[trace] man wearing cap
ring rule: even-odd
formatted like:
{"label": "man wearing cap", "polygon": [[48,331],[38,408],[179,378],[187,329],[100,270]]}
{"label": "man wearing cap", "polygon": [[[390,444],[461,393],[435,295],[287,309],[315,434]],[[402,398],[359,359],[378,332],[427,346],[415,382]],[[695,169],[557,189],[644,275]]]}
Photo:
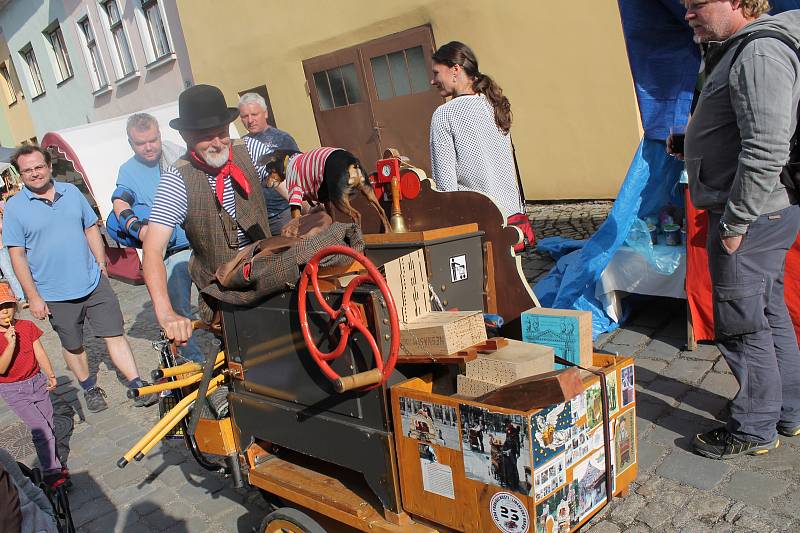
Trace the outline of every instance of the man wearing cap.
{"label": "man wearing cap", "polygon": [[[238,102],[239,116],[242,123],[248,132],[246,137],[251,137],[260,141],[266,145],[269,153],[278,150],[287,150],[300,151],[296,142],[289,133],[272,126],[268,122],[269,115],[265,99],[260,95],[252,92],[243,94]],[[263,191],[265,196],[268,212],[270,228],[273,236],[280,235],[282,228],[292,219],[288,201],[288,194],[284,185],[276,187],[264,187]]]}
{"label": "man wearing cap", "polygon": [[[153,116],[146,113],[135,113],[127,119],[126,130],[129,144],[135,155],[120,166],[117,181],[117,188],[112,195],[113,209],[122,229],[139,244],[144,238],[148,229],[149,217],[162,169],[168,168],[182,153],[177,145],[162,141],[158,122]],[[188,240],[182,227],[175,227],[163,260],[166,270],[168,294],[173,308],[184,317],[191,317],[191,278],[189,274],[188,264],[191,252]],[[180,349],[181,356],[192,361],[200,362],[204,359],[193,337]]]}
{"label": "man wearing cap", "polygon": [[[97,216],[81,192],[74,185],[53,181],[50,154],[37,146],[27,145],[17,150],[11,160],[26,186],[7,202],[4,219],[4,243],[9,249],[15,273],[23,288],[34,317],[41,320],[49,316],[53,329],[59,335],[67,365],[79,381],[89,410],[95,412],[106,409],[105,394],[89,371],[87,356],[83,346],[83,321],[88,318],[95,336],[103,338],[112,361],[128,381],[129,387],[136,388],[147,384],[141,379],[124,331],[123,319],[118,300],[107,278],[104,246],[97,224]],[[157,395],[149,394],[137,398],[135,406],[150,406],[157,401]]]}
{"label": "man wearing cap", "polygon": [[[187,152],[170,167],[163,171],[150,216],[149,227],[143,245],[143,266],[145,278],[158,321],[169,337],[180,344],[191,336],[191,322],[174,310],[169,300],[166,287],[166,273],[162,259],[174,227],[182,226],[193,250],[189,268],[192,279],[201,291],[214,283],[216,269],[234,258],[240,249],[250,243],[269,237],[270,232],[264,196],[261,192],[261,180],[265,171],[254,164],[269,150],[264,144],[253,138],[231,140],[229,126],[239,115],[239,109],[228,107],[220,89],[207,85],[195,85],[179,95],[179,117],[169,122],[170,126],[178,130],[187,144]],[[212,321],[214,301],[200,296],[200,315],[206,323]]]}

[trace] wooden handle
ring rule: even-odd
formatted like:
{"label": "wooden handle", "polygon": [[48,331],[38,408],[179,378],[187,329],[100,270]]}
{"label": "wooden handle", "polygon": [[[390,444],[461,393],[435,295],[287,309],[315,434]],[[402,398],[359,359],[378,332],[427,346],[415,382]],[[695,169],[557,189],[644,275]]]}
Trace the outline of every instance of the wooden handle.
{"label": "wooden handle", "polygon": [[334,387],[337,392],[341,393],[358,388],[376,384],[382,380],[383,376],[382,371],[376,368],[371,370],[349,376],[341,377],[334,382]]}

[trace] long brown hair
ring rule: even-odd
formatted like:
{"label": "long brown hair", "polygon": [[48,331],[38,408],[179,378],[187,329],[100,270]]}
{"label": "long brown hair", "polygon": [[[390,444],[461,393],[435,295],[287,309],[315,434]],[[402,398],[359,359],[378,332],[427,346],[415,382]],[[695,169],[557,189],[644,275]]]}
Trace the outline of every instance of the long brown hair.
{"label": "long brown hair", "polygon": [[512,119],[510,102],[503,92],[500,86],[489,76],[480,72],[478,68],[478,61],[473,51],[466,44],[456,41],[451,41],[438,49],[432,56],[433,62],[451,67],[458,65],[462,67],[467,75],[472,79],[472,89],[477,93],[485,95],[494,108],[495,121],[499,129],[506,135],[510,130]]}

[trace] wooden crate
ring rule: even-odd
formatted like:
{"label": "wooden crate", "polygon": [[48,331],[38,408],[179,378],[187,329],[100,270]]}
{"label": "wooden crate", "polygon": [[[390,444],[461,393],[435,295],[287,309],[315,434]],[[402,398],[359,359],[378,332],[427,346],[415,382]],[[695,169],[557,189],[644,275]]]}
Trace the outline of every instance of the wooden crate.
{"label": "wooden crate", "polygon": [[404,510],[457,531],[474,532],[498,531],[559,531],[559,521],[568,531],[576,531],[605,505],[605,433],[609,436],[612,467],[612,492],[617,495],[626,490],[637,474],[636,426],[633,359],[595,354],[593,362],[606,376],[609,401],[610,424],[603,425],[599,376],[582,373],[583,393],[542,409],[520,410],[488,405],[456,396],[452,378],[413,378],[391,388],[393,419]]}

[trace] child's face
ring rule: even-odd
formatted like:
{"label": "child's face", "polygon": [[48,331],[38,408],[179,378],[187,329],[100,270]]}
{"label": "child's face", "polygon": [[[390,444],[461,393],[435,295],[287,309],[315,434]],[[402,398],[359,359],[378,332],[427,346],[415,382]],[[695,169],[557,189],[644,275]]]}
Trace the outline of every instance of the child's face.
{"label": "child's face", "polygon": [[16,309],[16,304],[11,302],[8,302],[0,304],[0,327],[5,328],[11,325]]}

